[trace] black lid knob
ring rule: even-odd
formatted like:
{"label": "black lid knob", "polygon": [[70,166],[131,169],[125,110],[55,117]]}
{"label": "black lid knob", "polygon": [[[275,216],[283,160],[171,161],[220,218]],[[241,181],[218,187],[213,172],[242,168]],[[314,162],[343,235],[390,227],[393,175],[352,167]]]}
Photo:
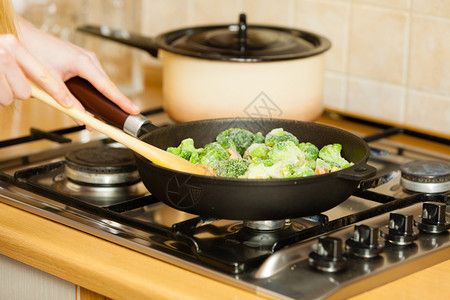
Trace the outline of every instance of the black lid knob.
{"label": "black lid knob", "polygon": [[346,244],[346,250],[350,253],[357,256],[367,258],[371,258],[376,256],[383,250],[384,246],[384,242],[380,240],[379,235],[379,229],[375,227],[360,224],[355,226],[354,232],[352,238],[347,239]]}
{"label": "black lid knob", "polygon": [[239,48],[240,52],[245,53],[247,46],[247,30],[246,15],[244,14],[240,14],[239,19],[239,32],[238,30],[239,36]]}
{"label": "black lid knob", "polygon": [[393,244],[400,245],[406,245],[411,243],[417,239],[419,231],[414,227],[413,222],[413,215],[406,215],[398,213],[390,213],[389,225],[382,228],[380,235],[385,239]]}
{"label": "black lid knob", "polygon": [[418,229],[424,232],[431,233],[440,233],[445,231],[450,228],[450,222],[447,221],[446,216],[446,206],[444,203],[434,202],[427,202],[423,204],[422,211],[422,215],[415,218],[414,222]]}
{"label": "black lid knob", "polygon": [[316,251],[311,252],[309,256],[309,262],[311,266],[319,270],[327,272],[335,272],[341,269],[345,266],[347,259],[343,253],[343,247],[341,239],[332,237],[323,236],[319,238],[319,239]]}

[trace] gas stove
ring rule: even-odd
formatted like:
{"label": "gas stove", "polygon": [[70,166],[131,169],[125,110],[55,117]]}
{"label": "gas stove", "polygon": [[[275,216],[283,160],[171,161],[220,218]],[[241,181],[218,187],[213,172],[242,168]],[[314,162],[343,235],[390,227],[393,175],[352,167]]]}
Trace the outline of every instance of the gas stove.
{"label": "gas stove", "polygon": [[[176,265],[227,283],[274,297],[310,299],[333,297],[341,298],[356,294],[386,282],[450,258],[449,219],[450,155],[392,142],[385,137],[406,132],[400,128],[389,128],[376,135],[364,137],[372,150],[368,164],[377,168],[377,175],[361,183],[356,191],[343,203],[318,215],[286,220],[239,221],[205,218],[176,210],[160,202],[147,191],[140,180],[131,151],[109,139],[87,132],[80,127],[47,133],[39,132],[29,137],[0,142],[0,151],[22,146],[42,138],[57,141],[50,148],[45,141],[44,149],[32,150],[0,161],[0,201]],[[449,140],[417,133],[421,138],[448,145]]]}

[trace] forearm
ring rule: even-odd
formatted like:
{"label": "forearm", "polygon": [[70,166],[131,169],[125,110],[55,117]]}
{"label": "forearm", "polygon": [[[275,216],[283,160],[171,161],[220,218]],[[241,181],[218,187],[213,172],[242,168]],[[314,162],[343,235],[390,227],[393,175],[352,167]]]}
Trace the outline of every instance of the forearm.
{"label": "forearm", "polygon": [[16,20],[16,26],[19,39],[24,46],[31,52],[33,52],[34,46],[42,42],[41,38],[45,38],[45,39],[49,38],[53,40],[54,39],[56,40],[57,38],[43,32],[37,28],[31,23],[23,17],[17,15]]}

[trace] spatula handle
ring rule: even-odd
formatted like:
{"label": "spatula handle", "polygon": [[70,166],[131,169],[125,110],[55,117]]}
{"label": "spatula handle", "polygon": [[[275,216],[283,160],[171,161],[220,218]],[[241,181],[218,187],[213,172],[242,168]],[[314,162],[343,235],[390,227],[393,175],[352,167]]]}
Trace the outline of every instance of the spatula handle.
{"label": "spatula handle", "polygon": [[41,101],[73,118],[80,121],[131,149],[136,152],[155,163],[161,166],[179,171],[201,175],[208,175],[205,170],[198,166],[193,164],[186,160],[135,138],[118,129],[103,122],[86,113],[75,108],[65,108],[58,103],[47,93],[38,87],[32,86],[32,97]]}
{"label": "spatula handle", "polygon": [[119,106],[112,102],[97,90],[93,85],[83,78],[78,77],[74,77],[65,82],[71,92],[81,103],[87,111],[98,117],[99,117],[109,124],[113,125],[125,131],[134,136],[137,136],[140,128],[145,124],[151,122],[141,115],[130,115],[122,110]]}

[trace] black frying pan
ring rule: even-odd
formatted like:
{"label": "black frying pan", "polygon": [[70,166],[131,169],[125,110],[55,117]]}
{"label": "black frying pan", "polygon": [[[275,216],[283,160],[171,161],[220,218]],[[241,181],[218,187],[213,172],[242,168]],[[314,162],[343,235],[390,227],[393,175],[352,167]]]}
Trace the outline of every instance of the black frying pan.
{"label": "black frying pan", "polygon": [[[140,130],[128,129],[129,132],[140,132],[140,139],[162,149],[172,146],[178,146],[183,139],[190,137],[194,139],[197,148],[213,141],[219,132],[232,127],[244,128],[254,132],[261,132],[265,135],[272,129],[281,127],[295,135],[301,141],[308,141],[320,148],[329,143],[340,143],[343,147],[342,156],[353,163],[352,167],[331,173],[299,178],[255,180],[214,177],[188,174],[161,167],[136,154],[136,161],[141,178],[147,189],[158,199],[164,203],[179,210],[206,217],[241,220],[275,220],[314,215],[332,208],[347,199],[355,190],[361,180],[371,177],[376,173],[376,169],[366,164],[369,156],[369,149],[365,141],[350,133],[340,129],[315,123],[276,119],[230,118],[232,119],[215,119],[185,123],[159,128],[150,124],[145,125],[139,124]],[[126,123],[137,123],[123,118],[111,117],[112,114],[125,114],[119,108],[103,97],[82,79],[74,78],[67,82],[68,87],[89,111],[121,128],[127,127]],[[105,105],[114,108],[105,110]],[[141,116],[136,120],[142,120]]]}

